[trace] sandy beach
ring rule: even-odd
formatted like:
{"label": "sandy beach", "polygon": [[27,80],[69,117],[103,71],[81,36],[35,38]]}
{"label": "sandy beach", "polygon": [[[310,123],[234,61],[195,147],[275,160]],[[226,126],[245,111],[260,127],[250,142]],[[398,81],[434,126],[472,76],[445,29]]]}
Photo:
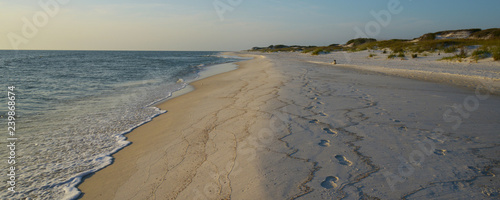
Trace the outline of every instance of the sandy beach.
{"label": "sandy beach", "polygon": [[0,40],[0,84],[3,88],[3,104],[0,108],[0,123],[2,127],[0,175],[0,199],[51,200],[320,200],[340,199],[345,200],[500,199],[500,52],[499,1],[407,1],[395,0],[373,1],[269,1],[217,0],[196,2],[179,0],[161,1],[96,1],[41,0],[37,1],[0,1],[2,28]]}
{"label": "sandy beach", "polygon": [[[291,53],[256,54],[234,53],[240,56],[253,56],[253,60],[238,63],[239,69],[200,80],[191,84],[196,90],[162,103],[157,107],[168,112],[125,135],[132,144],[113,155],[114,163],[85,179],[79,187],[83,194],[82,199],[359,199],[494,199],[500,196],[499,164],[500,140],[498,136],[500,113],[500,98],[496,96],[500,76],[498,62],[473,64],[447,63],[426,60],[405,62],[369,59],[362,53],[346,56],[342,53],[314,56]],[[334,57],[340,65],[329,64]]]}

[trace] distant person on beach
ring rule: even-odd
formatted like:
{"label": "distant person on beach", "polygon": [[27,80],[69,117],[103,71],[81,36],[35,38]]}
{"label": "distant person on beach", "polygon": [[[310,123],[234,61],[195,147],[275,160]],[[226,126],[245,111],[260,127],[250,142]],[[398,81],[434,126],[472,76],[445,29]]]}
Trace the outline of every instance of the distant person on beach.
{"label": "distant person on beach", "polygon": [[335,65],[336,64],[337,64],[336,60],[335,60],[331,63]]}

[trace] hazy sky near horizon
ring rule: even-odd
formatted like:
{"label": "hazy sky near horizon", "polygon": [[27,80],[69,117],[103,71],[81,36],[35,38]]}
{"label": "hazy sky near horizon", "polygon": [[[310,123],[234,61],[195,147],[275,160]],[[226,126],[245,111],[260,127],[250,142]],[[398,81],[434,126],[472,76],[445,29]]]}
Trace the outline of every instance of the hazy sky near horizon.
{"label": "hazy sky near horizon", "polygon": [[[390,39],[394,38],[409,39],[417,37],[425,33],[454,29],[479,28],[499,28],[500,9],[500,1],[496,0],[470,1],[466,0],[365,0],[351,1],[329,0],[151,0],[133,1],[129,0],[0,0],[0,49],[90,50],[208,50],[227,51],[248,49],[254,46],[267,46],[271,44],[324,45],[335,43],[343,43],[357,36],[356,27],[366,35],[379,39]],[[391,13],[388,2],[399,2],[397,9],[402,12]],[[373,13],[390,13],[390,19],[382,14],[378,22]]]}

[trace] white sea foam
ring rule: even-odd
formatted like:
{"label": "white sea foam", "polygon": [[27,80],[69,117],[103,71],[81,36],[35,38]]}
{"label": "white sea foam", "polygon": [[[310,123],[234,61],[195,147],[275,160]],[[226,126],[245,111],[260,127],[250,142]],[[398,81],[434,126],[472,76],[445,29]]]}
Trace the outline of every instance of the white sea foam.
{"label": "white sea foam", "polygon": [[67,182],[61,184],[64,195],[62,198],[64,200],[68,200],[75,199],[79,197],[81,193],[77,187],[81,182],[84,177],[97,171],[113,163],[113,159],[111,155],[117,152],[130,144],[130,142],[126,140],[125,134],[129,133],[136,128],[150,121],[154,118],[166,112],[166,111],[160,109],[155,107],[155,108],[159,113],[149,118],[148,120],[144,121],[137,125],[127,130],[120,134],[114,135],[118,140],[116,147],[111,151],[94,160],[96,164],[96,167],[88,171],[83,172],[78,174],[73,177]]}
{"label": "white sea foam", "polygon": [[[78,174],[62,185],[62,189],[64,193],[63,199],[75,199],[79,197],[81,193],[76,187],[80,184],[82,179],[87,175],[94,173],[99,170],[111,164],[113,159],[111,155],[115,153],[130,144],[126,139],[124,135],[132,131],[136,128],[150,121],[155,117],[167,112],[156,107],[153,107],[158,113],[154,115],[148,119],[133,127],[121,133],[114,136],[118,139],[119,137],[116,148],[106,154],[104,154],[95,161],[99,164],[95,168],[85,172]],[[191,82],[212,76],[219,74],[237,69],[237,65],[232,63],[226,63],[224,64],[212,65],[199,72],[197,78],[196,78],[188,82]],[[147,105],[148,108],[158,103],[166,100],[171,97],[173,92],[179,91],[189,85],[186,83],[182,83],[177,89],[164,98],[158,99]]]}
{"label": "white sea foam", "polygon": [[[199,63],[210,65],[228,62],[213,56],[202,56],[208,53],[191,52],[58,52],[47,52],[43,51],[27,52],[20,51],[20,58],[12,58],[0,63],[0,67],[15,65],[19,67],[8,72],[9,76],[0,80],[3,86],[8,79],[10,84],[15,84],[20,90],[19,111],[16,115],[19,124],[17,135],[20,139],[16,154],[23,155],[18,157],[16,192],[0,192],[0,199],[73,199],[79,196],[80,192],[76,187],[86,175],[93,173],[112,163],[111,155],[129,144],[124,135],[139,126],[150,121],[155,117],[166,112],[154,106],[172,96],[173,92],[186,88],[190,80],[199,76],[195,73],[206,68]],[[76,65],[67,65],[72,60],[80,60]],[[181,83],[175,83],[178,77],[188,81]],[[45,63],[46,67],[39,67],[37,63]],[[0,171],[0,175],[6,175],[6,171]],[[4,154],[6,149],[0,149],[0,153]],[[4,108],[0,108],[0,113],[4,112]],[[0,144],[6,144],[1,139]]]}

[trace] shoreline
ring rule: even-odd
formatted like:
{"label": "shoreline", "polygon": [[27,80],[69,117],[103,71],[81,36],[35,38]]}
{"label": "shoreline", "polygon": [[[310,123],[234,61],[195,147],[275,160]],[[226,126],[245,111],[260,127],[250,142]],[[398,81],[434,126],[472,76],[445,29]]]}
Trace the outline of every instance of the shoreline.
{"label": "shoreline", "polygon": [[[17,114],[24,116],[23,127],[19,130],[22,135],[29,136],[30,140],[22,143],[19,149],[21,154],[31,155],[20,158],[22,162],[30,165],[22,165],[23,171],[19,179],[31,181],[25,182],[15,192],[0,194],[4,198],[40,198],[73,199],[80,194],[76,187],[83,176],[103,168],[112,162],[112,154],[128,145],[123,135],[152,119],[163,111],[151,105],[165,101],[172,93],[184,87],[186,83],[176,83],[179,78],[189,80],[199,77],[199,73],[214,65],[237,61],[236,59],[220,56],[218,52],[120,52],[82,53],[33,51],[24,53],[21,59],[10,59],[5,60],[19,65],[12,74],[12,85],[21,86],[24,94],[23,107]],[[44,73],[37,73],[39,68],[38,64],[50,65]],[[65,65],[68,60],[82,60],[74,65]],[[50,79],[50,88],[46,84],[46,79]],[[31,63],[32,59],[37,59],[39,63]],[[94,64],[87,65],[88,61]],[[127,56],[133,54],[138,56]]]}
{"label": "shoreline", "polygon": [[127,139],[127,135],[132,132],[136,129],[150,122],[155,118],[159,116],[167,113],[167,111],[162,109],[158,106],[162,104],[171,99],[181,96],[190,92],[194,91],[196,89],[189,84],[206,78],[231,71],[237,69],[236,62],[230,62],[228,63],[224,63],[212,65],[208,66],[205,70],[198,72],[199,76],[193,79],[186,82],[186,86],[182,88],[171,93],[168,97],[150,103],[145,107],[151,107],[162,112],[153,116],[152,116],[147,120],[142,122],[127,130],[119,135],[124,138],[121,142],[126,143],[126,145],[115,149],[105,158],[106,162],[102,164],[99,169],[81,173],[76,175],[76,176],[65,184],[67,185],[65,189],[66,193],[64,199],[78,199],[82,196],[81,192],[78,188],[83,182],[85,180],[91,177],[96,173],[101,170],[113,164],[114,163],[114,159],[113,155],[117,153],[127,147],[132,143]]}
{"label": "shoreline", "polygon": [[[138,178],[133,175],[144,173],[138,170],[148,166],[139,166],[137,162],[142,156],[137,155],[151,154],[147,152],[165,148],[164,144],[159,142],[154,142],[156,148],[150,148],[151,137],[156,141],[160,138],[168,138],[169,141],[166,148],[173,147],[183,142],[178,139],[184,136],[178,133],[170,135],[164,131],[165,127],[158,124],[166,123],[168,127],[179,127],[179,123],[188,124],[197,120],[184,119],[187,117],[191,118],[197,111],[185,111],[191,109],[186,101],[196,104],[200,103],[200,100],[207,100],[215,90],[221,92],[224,88],[218,80],[230,77],[232,73],[240,72],[241,68],[245,68],[246,62],[259,62],[263,57],[254,55],[254,59],[247,61],[241,61],[236,63],[239,67],[235,70],[216,75],[210,74],[206,77],[195,81],[188,84],[195,90],[189,91],[189,85],[187,91],[175,94],[165,102],[159,103],[155,106],[162,110],[168,110],[165,114],[160,115],[156,117],[151,121],[143,125],[138,127],[126,135],[127,139],[131,144],[114,154],[113,155],[114,163],[87,177],[78,187],[83,192],[78,199],[89,199],[102,198],[109,199],[112,197],[118,198],[115,194],[123,194],[127,197],[127,194],[117,192],[122,186],[133,182],[127,182],[127,178]],[[130,168],[128,163],[137,163],[135,169]],[[132,186],[124,186],[128,189],[122,189],[129,193]],[[199,158],[194,160],[200,161],[204,159]],[[182,128],[191,128],[186,125]],[[201,138],[197,137],[192,140],[197,140]],[[204,97],[192,97],[200,95]],[[205,113],[200,117],[206,117]],[[158,152],[154,156],[160,156]],[[157,126],[163,127],[159,130]],[[238,82],[235,79],[230,81]],[[201,132],[206,132],[206,130],[201,130]],[[269,67],[268,64],[263,67]],[[150,132],[156,132],[152,135]],[[150,150],[146,152],[145,148]],[[174,190],[170,192],[176,193]]]}
{"label": "shoreline", "polygon": [[158,102],[152,104],[153,107],[157,107],[162,104],[169,100],[183,95],[193,91],[195,90],[195,87],[190,84],[206,78],[220,74],[226,73],[238,69],[238,67],[237,63],[245,61],[245,60],[241,61],[228,63],[218,64],[211,66],[206,67],[212,69],[207,69],[203,71],[199,72],[200,76],[192,80],[185,82],[187,83],[186,87],[183,88],[179,90],[173,92],[171,96],[170,96],[166,99],[162,101]]}

